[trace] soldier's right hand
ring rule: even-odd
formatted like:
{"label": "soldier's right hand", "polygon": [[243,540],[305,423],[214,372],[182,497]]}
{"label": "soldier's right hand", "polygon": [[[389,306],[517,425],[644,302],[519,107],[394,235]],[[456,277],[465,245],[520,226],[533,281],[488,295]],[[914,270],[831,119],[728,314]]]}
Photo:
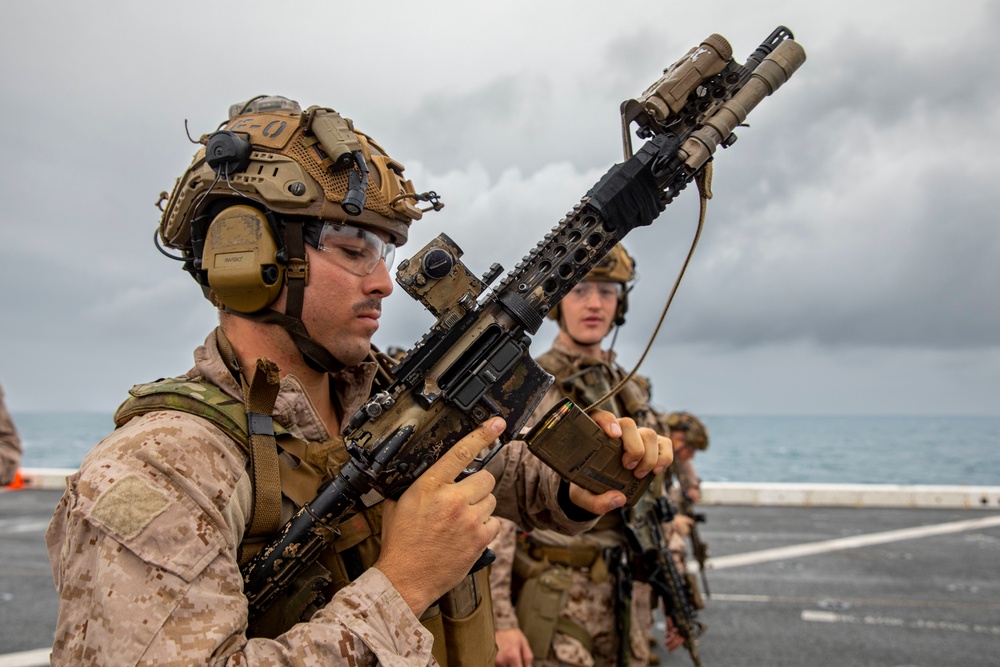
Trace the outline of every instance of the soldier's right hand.
{"label": "soldier's right hand", "polygon": [[677,514],[670,524],[675,531],[683,537],[687,537],[690,533],[695,521],[694,519],[686,515],[681,514]]}
{"label": "soldier's right hand", "polygon": [[505,422],[500,418],[493,418],[458,442],[412,484],[397,502],[386,501],[383,517],[381,554],[375,566],[384,573],[416,616],[420,616],[433,602],[460,583],[487,546],[501,530],[499,520],[491,516],[497,502],[492,494],[496,479],[484,469],[455,483],[456,477],[504,430]]}

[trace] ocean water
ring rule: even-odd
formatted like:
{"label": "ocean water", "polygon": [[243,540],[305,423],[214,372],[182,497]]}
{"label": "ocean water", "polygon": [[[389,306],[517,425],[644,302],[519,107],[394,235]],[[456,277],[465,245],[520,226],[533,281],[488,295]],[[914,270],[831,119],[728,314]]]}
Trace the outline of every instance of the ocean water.
{"label": "ocean water", "polygon": [[[790,416],[708,416],[701,416],[710,432],[710,449],[696,454],[695,467],[705,481],[855,483],[971,485],[1000,485],[1000,417]],[[23,467],[76,468],[88,450],[114,428],[111,414],[70,412],[26,412],[12,414],[25,448]]]}

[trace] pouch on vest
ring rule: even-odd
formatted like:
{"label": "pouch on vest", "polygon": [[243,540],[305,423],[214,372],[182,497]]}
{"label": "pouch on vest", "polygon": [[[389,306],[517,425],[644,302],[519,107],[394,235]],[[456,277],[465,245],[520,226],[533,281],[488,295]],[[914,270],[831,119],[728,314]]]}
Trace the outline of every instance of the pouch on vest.
{"label": "pouch on vest", "polygon": [[435,603],[429,607],[419,619],[424,628],[430,632],[433,638],[432,647],[432,655],[435,661],[442,667],[448,667],[448,657],[443,616],[439,605]]}
{"label": "pouch on vest", "polygon": [[[442,662],[443,667],[489,667],[494,664],[497,653],[491,594],[488,576],[488,570],[484,568],[468,576],[455,588],[438,601],[441,611],[442,628],[444,635],[441,639],[446,647],[446,662]],[[435,634],[435,646],[439,641],[439,636]]]}
{"label": "pouch on vest", "polygon": [[516,612],[520,626],[536,659],[543,660],[548,657],[559,620],[559,614],[572,583],[572,570],[562,566],[551,566],[536,576],[526,579],[520,589],[516,605]]}

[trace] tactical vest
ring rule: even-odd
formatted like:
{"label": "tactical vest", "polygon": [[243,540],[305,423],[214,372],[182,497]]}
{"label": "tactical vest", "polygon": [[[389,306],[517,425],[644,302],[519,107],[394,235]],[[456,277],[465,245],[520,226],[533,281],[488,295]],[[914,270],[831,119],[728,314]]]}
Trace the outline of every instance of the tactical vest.
{"label": "tactical vest", "polygon": [[[321,485],[335,474],[349,458],[343,439],[338,435],[323,444],[299,441],[272,418],[274,437],[271,447],[286,452],[297,461],[293,467],[281,456],[264,463],[264,467],[276,466],[275,470],[253,470],[257,465],[246,406],[202,378],[172,378],[133,387],[128,398],[114,414],[117,427],[140,415],[155,411],[170,410],[192,414],[211,422],[241,447],[248,458],[249,475],[254,489],[253,509],[247,516],[281,516],[282,503],[299,506],[314,499]],[[274,638],[309,618],[343,588],[376,563],[381,548],[382,503],[346,516],[317,560],[283,591],[282,596],[248,629],[247,636]],[[467,579],[423,614],[420,621],[434,636],[432,654],[443,667],[480,667],[492,664],[496,653],[491,600],[486,569]],[[281,522],[260,523],[250,520],[237,556],[241,567],[276,536]],[[270,483],[268,479],[281,480],[277,486]],[[262,494],[260,486],[268,487]]]}
{"label": "tactical vest", "polygon": [[[587,407],[604,396],[627,375],[620,367],[593,359],[586,359],[575,362],[567,355],[557,350],[551,350],[535,359],[541,367],[556,378],[554,386],[566,397],[583,407]],[[619,417],[631,417],[641,426],[655,426],[649,403],[651,385],[647,378],[635,375],[617,394],[597,407],[610,412]]]}

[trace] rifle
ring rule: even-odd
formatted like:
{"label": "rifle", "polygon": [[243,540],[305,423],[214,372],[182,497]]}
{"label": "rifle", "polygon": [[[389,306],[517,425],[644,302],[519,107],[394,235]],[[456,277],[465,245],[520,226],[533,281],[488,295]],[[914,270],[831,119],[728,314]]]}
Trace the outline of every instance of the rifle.
{"label": "rifle", "polygon": [[623,507],[625,532],[628,543],[632,551],[632,561],[636,579],[650,585],[662,604],[665,616],[671,619],[684,641],[684,647],[689,653],[696,667],[702,667],[698,651],[698,640],[705,626],[697,620],[697,611],[692,601],[683,577],[677,567],[662,531],[662,524],[670,522],[676,514],[676,509],[664,495],[653,499],[645,496],[633,507]]}
{"label": "rifle", "polygon": [[[515,438],[554,379],[533,361],[527,349],[545,316],[631,229],[648,225],[703,170],[720,144],[727,148],[736,140],[733,131],[759,102],[783,84],[805,60],[805,54],[787,29],[779,26],[743,65],[731,59],[732,49],[722,36],[713,35],[675,64],[640,98],[622,104],[623,128],[637,123],[637,136],[650,139],[633,156],[628,136],[625,162],[613,166],[584,197],[493,290],[487,289],[504,269],[495,263],[480,280],[459,260],[463,251],[443,233],[398,267],[396,281],[438,318],[393,370],[395,379],[352,416],[344,432],[350,458],[335,477],[321,488],[316,498],[302,507],[281,530],[277,538],[242,568],[251,621],[267,610],[282,590],[313,562],[341,519],[359,502],[368,507],[386,497],[395,498],[459,440],[490,417],[503,416],[507,425],[493,450],[473,465],[481,468],[502,445]],[[613,457],[593,457],[595,447],[606,450],[605,444],[549,439],[549,446],[576,451],[559,474],[598,494],[613,487],[633,496],[640,482]]]}
{"label": "rifle", "polygon": [[711,597],[706,573],[706,563],[708,559],[708,545],[701,539],[698,524],[706,522],[706,514],[694,511],[693,502],[689,495],[685,492],[681,491],[679,506],[680,513],[691,518],[693,522],[690,527],[689,538],[691,543],[693,555],[699,566],[699,571],[706,597]]}

